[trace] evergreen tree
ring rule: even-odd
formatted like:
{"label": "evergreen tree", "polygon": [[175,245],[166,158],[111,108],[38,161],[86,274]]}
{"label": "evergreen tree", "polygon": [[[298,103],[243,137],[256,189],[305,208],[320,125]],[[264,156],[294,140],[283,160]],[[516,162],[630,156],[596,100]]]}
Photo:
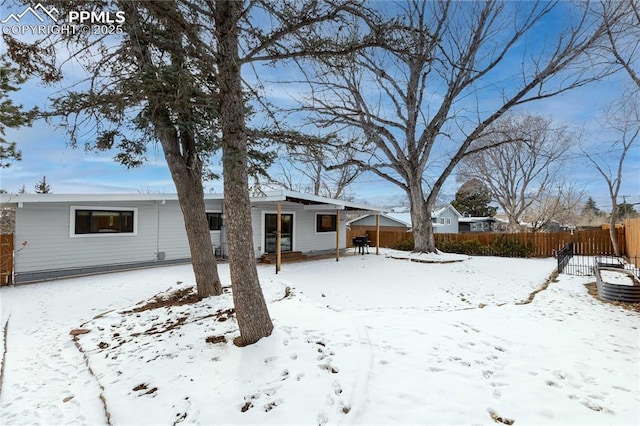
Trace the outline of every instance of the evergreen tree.
{"label": "evergreen tree", "polygon": [[35,193],[40,194],[47,194],[51,193],[51,187],[46,181],[46,176],[43,176],[42,180],[37,183],[34,188],[35,188]]}
{"label": "evergreen tree", "polygon": [[455,200],[451,204],[464,216],[486,217],[487,216],[491,217],[496,214],[497,208],[489,205],[491,198],[490,192],[483,182],[478,179],[472,179],[467,181],[460,187],[455,196]]}
{"label": "evergreen tree", "polygon": [[597,206],[595,200],[594,201],[592,197],[589,197],[585,203],[585,204],[582,210],[582,215],[584,216],[591,217],[595,217],[601,214],[600,210]]}
{"label": "evergreen tree", "polygon": [[10,99],[8,94],[19,90],[17,85],[23,83],[24,79],[20,77],[16,69],[12,67],[6,62],[0,64],[0,168],[9,167],[12,161],[19,161],[22,153],[18,150],[15,142],[5,140],[4,136],[7,128],[16,128],[30,124],[36,114],[36,108],[29,111],[24,111],[22,105],[17,105]]}

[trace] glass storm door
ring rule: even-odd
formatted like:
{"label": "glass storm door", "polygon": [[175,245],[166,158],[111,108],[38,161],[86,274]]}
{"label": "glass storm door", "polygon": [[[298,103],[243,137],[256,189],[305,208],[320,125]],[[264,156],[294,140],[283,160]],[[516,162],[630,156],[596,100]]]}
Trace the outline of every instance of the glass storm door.
{"label": "glass storm door", "polygon": [[[277,231],[277,214],[265,214],[265,251],[268,253],[276,253]],[[281,214],[281,252],[285,252],[292,251],[293,223],[293,214]]]}

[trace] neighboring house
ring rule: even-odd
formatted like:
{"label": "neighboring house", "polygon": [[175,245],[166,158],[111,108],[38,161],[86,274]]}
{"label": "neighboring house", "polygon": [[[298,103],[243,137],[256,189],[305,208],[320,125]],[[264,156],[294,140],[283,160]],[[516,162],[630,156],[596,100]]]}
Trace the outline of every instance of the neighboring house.
{"label": "neighboring house", "polygon": [[[190,261],[190,254],[183,218],[176,194],[0,194],[0,201],[3,206],[15,208],[15,282],[33,281],[59,277]],[[283,252],[294,251],[310,253],[346,248],[345,215],[342,211],[361,211],[381,213],[378,209],[349,202],[287,191],[276,191],[251,199],[254,249],[257,257],[276,250],[277,203],[281,202],[281,247]],[[219,257],[226,253],[226,228],[222,194],[205,194],[205,202],[211,240]]]}
{"label": "neighboring house", "polygon": [[459,232],[463,233],[466,232],[491,232],[494,230],[494,226],[496,219],[489,217],[460,217],[459,220]]}
{"label": "neighboring house", "polygon": [[[450,204],[431,213],[434,233],[458,233],[458,221],[463,216]],[[409,211],[396,211],[397,209],[393,209],[394,211],[389,213],[380,216],[380,230],[404,230],[405,228],[411,229],[411,216]],[[372,226],[375,226],[375,215],[366,215],[357,219],[350,221],[349,224],[352,228],[355,226],[362,226],[367,229],[371,229]]]}
{"label": "neighboring house", "polygon": [[434,233],[458,233],[459,225],[459,219],[463,216],[450,204],[432,213],[432,220],[434,228]]}

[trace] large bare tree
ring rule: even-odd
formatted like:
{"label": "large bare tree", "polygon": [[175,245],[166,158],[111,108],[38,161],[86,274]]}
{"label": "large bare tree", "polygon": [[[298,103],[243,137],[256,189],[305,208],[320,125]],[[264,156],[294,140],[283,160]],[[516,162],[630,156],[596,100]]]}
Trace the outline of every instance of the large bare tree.
{"label": "large bare tree", "polygon": [[[455,2],[410,0],[401,2],[382,2],[374,4],[382,9],[379,16],[369,15],[363,17],[363,27],[375,34],[376,46],[354,53],[351,57],[327,58],[316,66],[316,72],[312,79],[313,99],[306,103],[306,110],[317,113],[316,122],[327,127],[347,127],[359,129],[376,147],[374,161],[365,162],[355,159],[346,164],[355,163],[402,188],[410,202],[416,252],[435,252],[431,213],[442,186],[462,158],[476,151],[476,143],[489,126],[514,107],[554,96],[591,82],[607,72],[592,61],[601,59],[586,53],[605,36],[605,25],[584,9],[571,3],[545,2]],[[557,7],[562,7],[565,16],[559,26],[557,19],[551,24],[545,20]]]}
{"label": "large bare tree", "polygon": [[602,0],[602,7],[596,8],[596,14],[601,14],[604,19],[606,27],[606,39],[603,45],[603,50],[611,55],[616,64],[620,65],[628,75],[635,86],[637,91],[640,87],[640,0],[634,0],[618,1],[614,0]]}
{"label": "large bare tree", "polygon": [[623,179],[623,168],[625,159],[632,149],[637,149],[640,145],[640,92],[628,93],[624,101],[613,106],[607,111],[604,120],[604,127],[613,135],[605,152],[599,150],[606,144],[598,144],[598,152],[590,152],[583,149],[584,154],[594,168],[606,182],[612,206],[610,221],[610,236],[615,254],[619,256],[621,252],[615,227],[618,216],[618,197]]}
{"label": "large bare tree", "polygon": [[[466,179],[475,178],[479,179],[487,185],[492,198],[506,214],[509,222],[508,228],[512,233],[521,230],[520,222],[526,213],[530,213],[537,228],[544,226],[564,203],[561,183],[562,171],[565,165],[564,158],[575,141],[574,135],[564,127],[555,128],[552,121],[537,115],[510,114],[493,123],[484,136],[477,141],[480,147],[492,147],[467,156],[463,159],[458,173]],[[561,191],[555,191],[559,186]]]}
{"label": "large bare tree", "polygon": [[[249,85],[243,85],[242,72],[243,65],[254,69],[262,63],[272,64],[296,58],[334,56],[341,56],[358,49],[368,41],[344,37],[342,29],[353,14],[360,14],[363,9],[359,1],[353,0],[335,2],[331,0],[318,1],[272,0],[238,1],[216,0],[212,15],[215,22],[216,51],[215,56],[220,87],[219,108],[221,115],[225,206],[228,212],[229,254],[231,276],[235,306],[243,344],[250,344],[271,333],[273,327],[267,311],[256,270],[252,231],[247,164],[248,143],[249,133],[246,126],[246,107],[243,88],[251,92]],[[260,25],[258,17],[269,16],[269,25]]]}
{"label": "large bare tree", "polygon": [[578,209],[582,202],[584,195],[584,190],[574,183],[564,180],[557,183],[556,188],[550,188],[547,195],[540,197],[534,201],[524,214],[524,220],[530,227],[531,231],[535,232],[547,229],[555,229],[559,227],[575,227],[579,216]]}

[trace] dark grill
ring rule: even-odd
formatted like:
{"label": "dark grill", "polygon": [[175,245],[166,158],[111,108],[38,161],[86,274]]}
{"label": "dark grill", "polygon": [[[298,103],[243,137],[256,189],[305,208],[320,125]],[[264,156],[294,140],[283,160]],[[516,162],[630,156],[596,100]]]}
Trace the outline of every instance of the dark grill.
{"label": "dark grill", "polygon": [[[369,253],[368,249],[370,244],[370,239],[369,241],[368,236],[357,236],[352,239],[352,244],[359,254],[364,254],[365,252],[365,248],[367,254]],[[354,253],[355,255],[355,251],[354,249]]]}

